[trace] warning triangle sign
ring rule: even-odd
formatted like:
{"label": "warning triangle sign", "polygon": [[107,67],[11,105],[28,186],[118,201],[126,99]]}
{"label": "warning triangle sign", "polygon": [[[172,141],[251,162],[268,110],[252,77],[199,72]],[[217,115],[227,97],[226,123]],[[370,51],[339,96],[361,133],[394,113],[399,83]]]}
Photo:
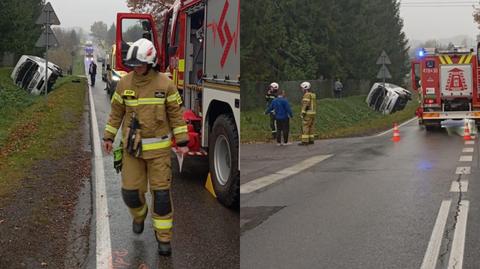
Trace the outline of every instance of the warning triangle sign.
{"label": "warning triangle sign", "polygon": [[50,2],[49,2],[43,7],[42,12],[38,19],[37,18],[36,24],[45,24],[56,25],[60,25],[60,22]]}
{"label": "warning triangle sign", "polygon": [[376,64],[379,65],[387,64],[387,65],[391,64],[391,62],[386,52],[383,50],[380,56],[377,60]]}
{"label": "warning triangle sign", "polygon": [[37,41],[35,45],[37,47],[46,47],[47,45],[47,33],[48,35],[48,46],[51,47],[56,47],[58,46],[58,42],[54,34],[54,33],[50,27],[51,26],[47,26],[45,30],[43,31],[41,35]]}
{"label": "warning triangle sign", "polygon": [[382,65],[382,66],[379,71],[377,75],[377,78],[380,79],[391,79],[392,77],[388,69],[385,65]]}

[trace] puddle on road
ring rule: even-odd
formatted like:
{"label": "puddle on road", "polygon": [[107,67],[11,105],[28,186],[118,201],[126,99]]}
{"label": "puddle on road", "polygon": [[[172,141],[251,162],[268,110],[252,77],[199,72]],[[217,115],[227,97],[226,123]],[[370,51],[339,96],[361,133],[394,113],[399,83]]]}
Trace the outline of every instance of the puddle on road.
{"label": "puddle on road", "polygon": [[258,226],[265,221],[270,217],[275,214],[286,206],[259,206],[257,207],[241,207],[240,212],[240,233],[241,235],[247,231],[252,229]]}

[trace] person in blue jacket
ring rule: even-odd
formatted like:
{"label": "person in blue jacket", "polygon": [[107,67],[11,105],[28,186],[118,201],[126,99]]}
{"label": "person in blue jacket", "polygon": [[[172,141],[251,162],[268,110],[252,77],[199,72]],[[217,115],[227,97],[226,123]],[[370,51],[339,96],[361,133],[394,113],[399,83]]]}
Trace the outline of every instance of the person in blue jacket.
{"label": "person in blue jacket", "polygon": [[[278,146],[283,145],[288,145],[292,144],[288,142],[289,128],[289,119],[293,117],[292,111],[290,106],[285,96],[285,91],[281,90],[278,95],[270,104],[264,113],[267,114],[274,113],[275,120],[277,127],[276,138]],[[283,134],[283,144],[281,140],[282,132]]]}

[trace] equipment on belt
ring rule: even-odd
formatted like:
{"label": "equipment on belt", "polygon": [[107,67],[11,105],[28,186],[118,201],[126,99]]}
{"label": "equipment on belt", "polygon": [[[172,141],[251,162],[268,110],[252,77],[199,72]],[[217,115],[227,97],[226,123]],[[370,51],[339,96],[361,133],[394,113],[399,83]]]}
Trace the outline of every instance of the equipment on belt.
{"label": "equipment on belt", "polygon": [[142,143],[141,144],[140,124],[136,116],[136,112],[133,112],[132,117],[131,123],[127,129],[128,134],[127,141],[127,152],[131,155],[135,157],[139,157],[141,155]]}

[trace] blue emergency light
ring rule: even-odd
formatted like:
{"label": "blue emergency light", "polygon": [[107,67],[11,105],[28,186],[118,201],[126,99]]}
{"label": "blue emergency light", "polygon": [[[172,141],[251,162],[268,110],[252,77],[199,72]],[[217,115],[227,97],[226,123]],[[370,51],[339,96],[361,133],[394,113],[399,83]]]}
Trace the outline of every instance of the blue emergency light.
{"label": "blue emergency light", "polygon": [[425,53],[426,52],[422,49],[420,49],[417,53],[418,57],[420,58],[424,57]]}

